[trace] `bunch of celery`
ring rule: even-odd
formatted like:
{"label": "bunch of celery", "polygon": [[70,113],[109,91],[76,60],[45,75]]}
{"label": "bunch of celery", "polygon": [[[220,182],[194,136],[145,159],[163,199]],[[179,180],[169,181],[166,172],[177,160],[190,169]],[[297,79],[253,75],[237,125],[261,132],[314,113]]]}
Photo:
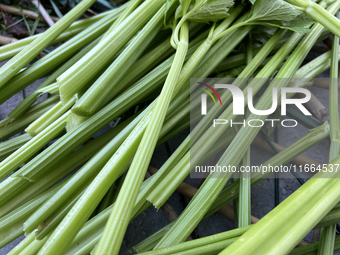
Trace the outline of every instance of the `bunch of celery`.
{"label": "bunch of celery", "polygon": [[[339,173],[332,171],[332,165],[340,163],[338,96],[338,75],[340,20],[336,16],[340,9],[340,0],[309,1],[302,0],[131,0],[115,9],[81,21],[76,21],[96,0],[83,0],[44,33],[0,47],[0,61],[9,60],[0,69],[0,103],[3,103],[38,79],[45,78],[43,82],[17,105],[0,124],[0,207],[0,247],[4,246],[25,233],[25,238],[9,254],[118,254],[129,223],[150,206],[168,208],[167,200],[175,191],[188,195],[192,200],[178,218],[134,247],[130,251],[148,254],[286,254],[315,254],[331,254],[340,249],[340,242],[335,235],[336,224],[340,221]],[[297,176],[302,186],[260,221],[251,216],[251,188],[269,175],[243,173],[228,186],[232,173],[211,173],[198,190],[183,182],[196,165],[201,165],[218,153],[222,155],[218,161],[218,165],[251,166],[250,145],[259,138],[260,127],[220,125],[212,125],[214,118],[238,120],[238,116],[233,114],[232,94],[228,91],[222,93],[220,99],[226,107],[210,104],[208,114],[202,118],[190,117],[191,109],[199,109],[201,92],[197,88],[200,83],[190,84],[190,78],[225,78],[245,94],[244,106],[248,105],[248,91],[259,96],[254,108],[265,111],[271,107],[272,90],[292,86],[291,79],[304,79],[296,86],[303,87],[312,79],[330,67],[331,71],[329,110],[329,122],[320,123],[292,110],[287,111],[303,125],[315,129],[285,149],[268,141],[269,148],[278,153],[261,165],[281,166],[290,162],[319,163],[300,154],[329,137],[331,141],[329,165],[324,164],[322,171],[306,182]],[[198,224],[217,211],[235,220],[236,229],[215,235],[190,241],[186,241]],[[150,161],[157,147],[188,128],[194,124],[190,133],[156,173],[150,167]],[[332,48],[308,62],[306,58],[317,44],[327,38],[334,33]],[[310,230],[322,227],[320,242],[293,249]],[[46,46],[64,42],[40,60],[32,61]],[[250,113],[245,118],[265,121],[268,116]],[[228,204],[234,202],[233,211]],[[45,94],[52,95],[43,100]]]}

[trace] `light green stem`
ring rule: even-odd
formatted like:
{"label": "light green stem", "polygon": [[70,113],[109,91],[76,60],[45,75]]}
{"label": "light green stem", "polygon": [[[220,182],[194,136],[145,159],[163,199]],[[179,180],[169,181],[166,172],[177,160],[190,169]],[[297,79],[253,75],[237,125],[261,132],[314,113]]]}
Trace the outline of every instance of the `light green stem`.
{"label": "light green stem", "polygon": [[59,97],[58,96],[54,96],[32,107],[31,108],[26,114],[19,118],[13,121],[12,122],[9,118],[3,119],[5,120],[0,121],[0,141],[1,141],[10,137],[23,130],[30,124],[41,116],[51,108],[59,101]]}
{"label": "light green stem", "polygon": [[[69,90],[67,95],[72,96],[79,91],[92,79],[108,64],[112,61],[115,56],[144,25],[161,7],[164,4],[165,0],[147,0],[142,4],[117,27],[108,35],[100,41],[96,47],[95,47],[71,68],[58,78],[57,81],[60,87],[61,93],[63,95],[62,89]],[[71,98],[62,97],[62,101],[65,102]]]}
{"label": "light green stem", "polygon": [[66,113],[54,122],[38,135],[34,137],[23,146],[16,151],[0,163],[0,179],[1,179],[8,175],[12,171],[18,167],[25,162],[48,143],[52,140],[58,135],[65,129],[66,123],[67,113]]}
{"label": "light green stem", "polygon": [[[46,129],[51,125],[53,125],[54,120],[55,121],[62,115],[70,109],[75,102],[77,100],[73,99],[72,99],[64,105],[60,102],[58,103],[49,110],[39,118],[29,125],[25,130],[27,133],[33,136],[37,135]],[[65,120],[68,116],[68,113],[65,117]]]}
{"label": "light green stem", "polygon": [[26,143],[33,138],[32,137],[32,136],[28,134],[24,134],[9,140],[5,142],[0,143],[0,161],[4,160],[4,159],[15,151]]}
{"label": "light green stem", "polygon": [[[330,119],[329,117],[330,125],[330,139],[331,141],[329,155],[329,161],[334,160],[340,153],[340,132],[339,119],[338,100],[338,96],[339,92],[338,90],[339,76],[338,78],[339,70],[339,37],[334,35],[333,39],[332,52],[331,63],[329,95],[329,107]],[[332,255],[334,252],[334,244],[336,233],[336,225],[332,225],[321,230],[320,243],[318,251],[318,255]],[[337,17],[338,19],[340,15],[338,12]]]}
{"label": "light green stem", "polygon": [[31,43],[23,50],[14,57],[3,66],[0,69],[0,88],[2,87],[13,77],[27,64],[47,46],[61,34],[65,30],[70,26],[72,22],[81,16],[96,0],[84,0],[69,12],[60,20],[56,24],[50,28]]}
{"label": "light green stem", "polygon": [[[173,227],[166,234],[156,247],[161,248],[184,241],[195,227],[221,191],[230,177],[230,173],[216,173],[209,176],[191,201],[190,205],[186,209],[178,219]],[[289,79],[293,76],[314,43],[322,32],[323,28],[321,24],[316,24],[310,33],[306,35],[302,42],[298,46],[285,64],[269,87],[256,105],[255,109],[269,109],[271,105],[272,91],[275,86],[279,90],[283,87],[288,85]],[[232,143],[225,152],[218,163],[220,165],[233,166],[237,165],[259,131],[259,128],[246,127],[242,127]],[[204,138],[205,145],[196,147],[200,153],[193,151],[193,157],[200,158],[200,154],[205,152],[204,147],[208,150],[207,142],[216,142],[210,135],[208,140]],[[337,12],[340,6],[340,1],[330,7],[330,12]],[[258,119],[265,120],[268,116],[258,116],[252,113],[248,119]],[[231,119],[224,117],[220,117],[224,119]],[[266,67],[261,70],[266,70]]]}
{"label": "light green stem", "polygon": [[[164,13],[166,6],[165,4],[157,13],[145,26],[116,59],[84,94],[72,109],[73,112],[79,115],[92,115],[99,107],[105,99],[106,97],[126,75],[130,68],[138,59],[142,54],[150,43],[153,40],[163,24]],[[63,95],[61,97],[68,98],[67,96]],[[61,86],[61,93],[63,90]]]}

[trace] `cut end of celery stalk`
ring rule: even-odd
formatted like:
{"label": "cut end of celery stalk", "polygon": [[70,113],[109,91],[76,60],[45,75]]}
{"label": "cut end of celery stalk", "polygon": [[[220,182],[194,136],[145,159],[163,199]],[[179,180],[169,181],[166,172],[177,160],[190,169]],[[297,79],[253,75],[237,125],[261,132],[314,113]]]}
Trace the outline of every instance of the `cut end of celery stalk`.
{"label": "cut end of celery stalk", "polygon": [[86,116],[80,116],[76,114],[71,111],[67,119],[66,131],[69,132],[73,130],[90,117]]}
{"label": "cut end of celery stalk", "polygon": [[81,117],[92,116],[90,115],[95,114],[93,113],[95,112],[90,109],[86,107],[81,106],[77,106],[73,108],[72,107],[72,112],[76,115],[80,116]]}

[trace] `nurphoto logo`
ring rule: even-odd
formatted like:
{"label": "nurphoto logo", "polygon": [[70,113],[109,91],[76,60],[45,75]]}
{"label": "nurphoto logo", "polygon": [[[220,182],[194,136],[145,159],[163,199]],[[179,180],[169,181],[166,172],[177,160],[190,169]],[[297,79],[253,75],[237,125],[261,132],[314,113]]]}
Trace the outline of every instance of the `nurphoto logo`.
{"label": "nurphoto logo", "polygon": [[[227,84],[215,84],[214,88],[206,83],[198,82],[206,88],[198,87],[206,93],[201,94],[201,115],[207,115],[208,111],[208,94],[213,101],[216,107],[218,105],[213,95],[214,94],[218,99],[222,108],[223,102],[217,90],[218,89],[226,89],[232,96],[233,115],[245,115],[245,106],[246,104],[251,114],[262,116],[267,116],[274,113],[278,107],[278,98],[279,96],[277,87],[272,89],[272,106],[268,109],[259,110],[255,108],[254,103],[253,88],[249,87],[245,94],[238,86]],[[304,88],[282,88],[280,93],[281,97],[281,116],[287,116],[287,105],[295,105],[305,116],[309,116],[312,114],[302,105],[311,99],[311,95],[310,91]],[[280,122],[282,127],[296,127],[298,123],[295,119],[287,119],[280,121],[280,119],[269,119],[263,120],[254,118],[252,119],[244,120],[240,122],[236,122],[232,120],[222,119],[213,119],[213,126],[228,124],[228,123],[232,126],[237,124],[239,125],[253,127],[260,127],[265,125],[265,122],[271,123],[273,128],[276,122]],[[289,95],[296,93],[300,93],[306,96],[302,98],[290,98]],[[245,98],[247,98],[247,104],[245,102]],[[209,88],[213,93],[213,94],[208,90]]]}

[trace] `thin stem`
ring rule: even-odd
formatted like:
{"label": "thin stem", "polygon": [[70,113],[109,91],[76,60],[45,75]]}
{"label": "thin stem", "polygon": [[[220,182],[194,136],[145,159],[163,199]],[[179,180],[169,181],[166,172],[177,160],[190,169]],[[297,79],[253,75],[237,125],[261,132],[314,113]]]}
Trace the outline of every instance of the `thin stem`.
{"label": "thin stem", "polygon": [[[332,49],[331,67],[330,76],[329,100],[330,122],[330,140],[331,140],[329,156],[329,161],[334,160],[340,153],[340,132],[339,117],[338,102],[338,98],[339,66],[339,37],[334,35]],[[330,255],[334,253],[334,246],[336,231],[336,225],[332,225],[321,230],[320,243],[318,251],[318,255]],[[340,18],[340,13],[338,13],[336,18]]]}
{"label": "thin stem", "polygon": [[55,23],[49,15],[42,4],[41,4],[39,0],[32,0],[32,3],[36,6],[43,17],[44,19],[50,27],[54,25]]}
{"label": "thin stem", "polygon": [[14,135],[23,130],[30,124],[37,119],[51,108],[59,101],[59,97],[55,96],[54,96],[32,107],[31,108],[26,114],[19,118],[13,121],[10,120],[12,119],[7,118],[1,121],[0,122],[0,141],[4,140]]}
{"label": "thin stem", "polygon": [[[232,173],[217,173],[215,172],[206,180],[190,204],[178,219],[173,227],[167,233],[158,244],[156,248],[161,248],[184,241],[195,227],[216,198],[227,182]],[[295,73],[309,51],[322,32],[323,26],[316,23],[310,33],[305,36],[303,40],[294,51],[288,60],[284,65],[274,80],[270,85],[257,104],[255,109],[269,109],[271,105],[272,89],[275,87],[279,89],[288,85],[290,79],[281,79],[284,78],[291,78]],[[258,133],[260,128],[246,127],[242,127],[240,131],[223,155],[218,163],[219,165],[232,166],[238,165],[242,157]],[[193,156],[198,160],[202,157],[201,153],[205,153],[210,147],[207,142],[215,143],[219,136],[216,136],[216,140],[212,139],[212,135],[217,135],[217,129],[212,129],[213,133],[207,132],[204,134],[209,136],[209,139],[204,139],[204,145],[195,144],[198,150],[192,152]],[[265,120],[268,116],[258,116],[252,113],[248,119],[258,119]],[[335,13],[340,6],[340,2],[336,2],[337,4],[331,6],[330,10]],[[232,113],[226,116],[220,115],[220,119],[232,119]],[[263,73],[272,67],[272,62],[270,68],[262,68]],[[258,77],[263,77],[261,71]],[[291,37],[294,38],[296,34]]]}
{"label": "thin stem", "polygon": [[[61,91],[65,88],[65,90],[71,90],[67,93],[72,96],[77,93],[92,79],[107,65],[112,62],[115,56],[128,42],[145,24],[149,20],[153,17],[156,12],[163,6],[165,0],[146,0],[133,12],[125,19],[123,23],[102,39],[95,48],[94,48],[75,65],[58,78],[57,81],[60,87]],[[64,103],[71,98],[61,98]],[[62,95],[65,94],[61,92]]]}
{"label": "thin stem", "polygon": [[[157,100],[150,122],[146,129],[130,168],[117,199],[116,205],[113,210],[107,224],[102,237],[95,252],[97,254],[105,253],[118,254],[119,250],[119,245],[122,241],[123,237],[131,216],[134,204],[137,198],[138,192],[142,183],[142,179],[145,174],[158,139],[166,114],[167,109],[172,99],[175,87],[174,85],[177,83],[187,53],[189,41],[189,28],[187,23],[184,23],[181,29],[181,35],[180,42],[177,49],[174,61],[172,65],[160,95]],[[129,204],[125,202],[129,200]]]}
{"label": "thin stem", "polygon": [[[238,227],[242,227],[247,226],[251,224],[251,182],[250,177],[251,179],[251,174],[247,172],[243,172],[245,173],[240,173],[240,177],[239,206]],[[253,59],[252,37],[249,34],[249,38],[247,41],[247,65],[250,65]],[[242,161],[242,165],[245,166],[249,166],[251,165],[250,158],[250,146],[244,155]]]}
{"label": "thin stem", "polygon": [[0,87],[2,87],[13,77],[27,64],[47,46],[63,32],[75,20],[93,4],[96,0],[84,0],[69,12],[59,21],[57,25],[53,26],[34,41],[23,50],[4,65],[0,69],[0,74],[1,78],[0,83]]}
{"label": "thin stem", "polygon": [[[74,22],[71,26],[48,45],[51,45],[68,40],[76,35],[81,32],[89,26],[105,17],[114,13],[118,14],[122,12],[126,7],[126,5],[122,5],[122,6],[118,8],[111,11],[106,12],[83,20]],[[0,47],[0,61],[4,61],[14,56],[22,50],[28,45],[40,36],[40,34],[34,35],[17,41],[17,42],[4,46]]]}
{"label": "thin stem", "polygon": [[18,167],[25,162],[37,152],[41,149],[49,142],[62,132],[65,128],[66,124],[67,113],[59,118],[38,135],[34,137],[23,146],[16,151],[0,163],[0,179],[2,179]]}
{"label": "thin stem", "polygon": [[16,119],[23,115],[31,106],[41,95],[40,91],[39,90],[44,88],[54,82],[56,82],[56,78],[64,72],[74,64],[80,59],[96,45],[100,38],[91,43],[74,56],[70,59],[64,64],[62,65],[54,72],[48,77],[29,95],[12,111],[7,115],[11,119]]}
{"label": "thin stem", "polygon": [[[164,12],[166,6],[164,5],[157,13],[144,27],[132,41],[124,50],[96,81],[85,93],[76,104],[72,110],[75,113],[79,115],[92,115],[99,107],[105,99],[106,97],[124,77],[130,69],[132,65],[136,62],[155,37],[163,25]],[[66,101],[70,96],[63,94],[61,95]],[[61,86],[61,94],[64,91]]]}
{"label": "thin stem", "polygon": [[334,34],[339,37],[340,37],[340,22],[338,18],[334,17],[331,12],[326,10],[314,1],[292,0],[285,0],[288,2],[300,8],[296,8],[298,9],[302,8],[302,12],[303,11],[317,22],[321,24]]}

